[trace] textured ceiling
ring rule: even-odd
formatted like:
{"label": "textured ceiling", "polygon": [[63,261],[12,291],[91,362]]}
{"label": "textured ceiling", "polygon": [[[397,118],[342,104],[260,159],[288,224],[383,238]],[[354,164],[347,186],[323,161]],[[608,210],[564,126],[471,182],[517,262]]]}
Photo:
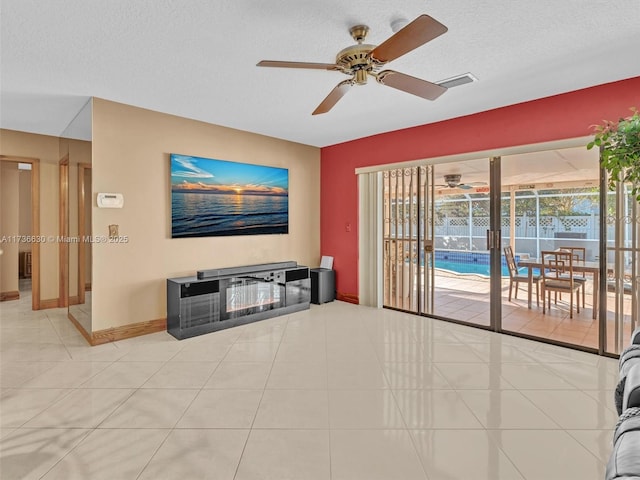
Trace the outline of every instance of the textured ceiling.
{"label": "textured ceiling", "polygon": [[[507,0],[450,1],[389,0],[186,0],[1,0],[0,127],[59,136],[91,96],[317,146],[325,146],[373,134],[423,124],[640,75],[640,2],[636,0],[538,0],[534,2]],[[311,112],[338,82],[346,78],[341,72],[262,68],[254,66],[261,59],[333,62],[338,51],[353,43],[347,31],[352,24],[365,23],[371,28],[367,43],[379,44],[391,35],[390,21],[400,17],[412,19],[425,12],[449,27],[449,32],[388,65],[392,69],[435,82],[471,71],[480,82],[453,88],[433,103],[373,82],[351,90],[328,114],[311,116]]]}

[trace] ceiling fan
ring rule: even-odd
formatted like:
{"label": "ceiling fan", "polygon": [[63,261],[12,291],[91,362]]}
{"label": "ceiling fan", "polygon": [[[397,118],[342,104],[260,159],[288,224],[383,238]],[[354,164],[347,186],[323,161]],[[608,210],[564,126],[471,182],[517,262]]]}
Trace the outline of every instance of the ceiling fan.
{"label": "ceiling fan", "polygon": [[352,77],[339,83],[311,114],[315,115],[328,112],[354,85],[365,85],[370,75],[382,84],[430,100],[434,100],[444,93],[448,88],[434,83],[391,70],[379,70],[387,63],[421,46],[446,32],[448,28],[428,15],[420,15],[381,44],[377,46],[363,43],[369,30],[367,25],[355,25],[348,31],[357,43],[344,49],[338,53],[335,64],[262,60],[256,66],[271,67],[334,70],[339,71]]}
{"label": "ceiling fan", "polygon": [[443,187],[455,189],[471,189],[478,186],[483,186],[487,185],[487,182],[480,182],[460,183],[461,179],[461,174],[445,174],[444,177],[445,184],[438,184],[434,186],[439,187]]}

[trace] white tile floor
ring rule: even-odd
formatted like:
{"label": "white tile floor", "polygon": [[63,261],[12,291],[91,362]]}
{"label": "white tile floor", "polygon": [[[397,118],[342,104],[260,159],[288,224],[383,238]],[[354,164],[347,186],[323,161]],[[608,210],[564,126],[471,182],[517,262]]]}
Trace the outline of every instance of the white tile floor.
{"label": "white tile floor", "polygon": [[333,302],[306,311],[181,341],[160,333],[90,348],[70,326],[63,310],[30,311],[24,301],[0,303],[0,479],[22,479],[169,479],[424,480],[602,480],[611,445],[611,436],[616,419],[612,400],[617,368],[615,360],[402,313]]}

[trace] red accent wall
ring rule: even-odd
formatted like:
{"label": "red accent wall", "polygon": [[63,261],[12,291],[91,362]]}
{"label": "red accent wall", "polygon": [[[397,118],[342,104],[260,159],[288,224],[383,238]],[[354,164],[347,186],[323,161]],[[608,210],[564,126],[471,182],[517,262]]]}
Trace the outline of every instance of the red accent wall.
{"label": "red accent wall", "polygon": [[358,205],[356,168],[368,166],[472,152],[586,136],[593,133],[592,125],[630,115],[630,107],[640,107],[640,76],[625,80],[584,89],[431,124],[381,134],[323,148],[321,152],[321,251],[323,255],[333,255],[336,274],[336,287],[339,297],[345,299],[358,299]]}

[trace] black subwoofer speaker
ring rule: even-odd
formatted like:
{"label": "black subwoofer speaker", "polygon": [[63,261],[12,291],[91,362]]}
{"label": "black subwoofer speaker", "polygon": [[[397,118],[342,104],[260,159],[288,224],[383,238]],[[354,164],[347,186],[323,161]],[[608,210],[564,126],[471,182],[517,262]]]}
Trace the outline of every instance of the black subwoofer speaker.
{"label": "black subwoofer speaker", "polygon": [[335,271],[331,269],[319,268],[310,269],[311,283],[311,303],[320,304],[330,302],[335,299]]}

